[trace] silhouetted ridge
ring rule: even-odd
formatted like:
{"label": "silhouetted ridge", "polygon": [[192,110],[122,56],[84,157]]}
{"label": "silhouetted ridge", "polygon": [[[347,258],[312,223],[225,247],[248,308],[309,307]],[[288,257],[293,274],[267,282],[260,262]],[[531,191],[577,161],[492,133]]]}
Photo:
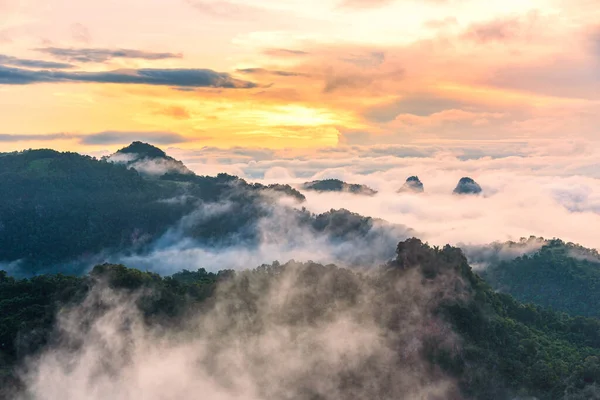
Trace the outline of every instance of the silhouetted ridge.
{"label": "silhouetted ridge", "polygon": [[403,186],[397,191],[400,192],[411,192],[420,193],[424,192],[424,186],[423,184],[418,177],[419,176],[409,176]]}
{"label": "silhouetted ridge", "polygon": [[470,177],[462,177],[453,192],[455,194],[481,194],[482,190],[481,186],[477,183]]}

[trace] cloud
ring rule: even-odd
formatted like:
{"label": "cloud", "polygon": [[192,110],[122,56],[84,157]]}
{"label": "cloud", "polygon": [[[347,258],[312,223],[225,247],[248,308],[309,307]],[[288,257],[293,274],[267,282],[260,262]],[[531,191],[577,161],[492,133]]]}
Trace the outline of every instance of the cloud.
{"label": "cloud", "polygon": [[37,51],[52,55],[57,58],[67,60],[71,62],[92,63],[102,63],[117,58],[153,60],[160,60],[176,58],[181,58],[182,54],[178,53],[160,52],[153,52],[131,49],[114,49],[92,48],[68,48],[46,47],[34,49]]}
{"label": "cloud", "polygon": [[482,43],[506,41],[515,37],[521,32],[522,22],[517,18],[504,18],[487,22],[474,24],[464,33],[464,37]]}
{"label": "cloud", "polygon": [[[371,8],[378,8],[386,6],[394,3],[399,0],[343,0],[340,6],[344,8],[364,9]],[[449,3],[453,0],[422,0],[417,2],[429,3],[433,5],[440,5]]]}
{"label": "cloud", "polygon": [[81,135],[80,140],[82,144],[93,145],[122,144],[129,143],[135,141],[140,141],[152,143],[159,145],[181,143],[189,141],[189,139],[179,134],[170,132],[138,132],[116,131],[107,131],[91,134]]}
{"label": "cloud", "polygon": [[190,118],[190,114],[188,110],[184,107],[178,106],[169,106],[158,110],[159,113],[176,119],[180,119],[184,120]]}
{"label": "cloud", "polygon": [[18,67],[31,68],[54,69],[69,69],[75,66],[71,64],[41,60],[24,59],[0,54],[0,65],[8,65]]}
{"label": "cloud", "polygon": [[91,35],[88,28],[84,25],[80,23],[73,23],[70,28],[73,39],[79,42],[88,43],[91,41]]}
{"label": "cloud", "polygon": [[57,133],[53,134],[0,134],[0,142],[10,143],[11,142],[16,142],[39,141],[48,141],[59,140],[70,139],[74,136],[66,133]]}
{"label": "cloud", "polygon": [[600,89],[600,75],[597,70],[597,66],[592,62],[587,62],[561,55],[548,58],[541,64],[538,59],[535,63],[499,66],[483,80],[485,84],[503,88],[513,89],[551,96],[570,98],[588,99],[593,101],[597,99],[597,94]]}
{"label": "cloud", "polygon": [[377,8],[385,6],[393,3],[397,0],[343,0],[340,7],[347,8],[361,9],[368,8]]}
{"label": "cloud", "polygon": [[359,71],[331,68],[325,72],[325,85],[323,89],[323,93],[331,93],[348,90],[364,90],[368,89],[375,83],[380,84],[390,80],[402,80],[405,76],[405,71],[402,67],[391,71],[367,73],[363,71]]}
{"label": "cloud", "polygon": [[[185,150],[170,150],[171,155],[182,160],[192,169],[218,171],[221,165],[240,169],[248,179],[268,184],[277,182],[299,185],[308,180],[331,178],[368,185],[379,192],[376,196],[358,200],[352,195],[305,193],[308,201],[303,205],[316,214],[333,208],[345,208],[356,213],[380,218],[415,229],[418,236],[436,245],[453,244],[471,244],[484,245],[495,241],[514,240],[532,235],[548,238],[556,237],[594,248],[600,248],[600,147],[597,142],[558,140],[545,142],[509,141],[439,142],[435,145],[389,145],[361,146],[349,145],[307,152],[273,151],[246,157],[233,157],[225,150],[204,147],[201,151]],[[472,176],[483,188],[485,196],[475,198],[457,198],[451,193],[462,176]],[[419,196],[396,193],[408,176],[418,175],[426,187],[426,192]]]}
{"label": "cloud", "polygon": [[426,356],[432,347],[452,356],[461,350],[460,339],[438,312],[440,302],[469,299],[457,273],[438,273],[434,279],[424,279],[418,267],[394,274],[374,271],[357,274],[331,266],[290,263],[283,266],[266,266],[221,280],[208,301],[183,313],[186,317],[146,318],[140,304],[153,304],[158,293],[138,291],[133,293],[108,289],[104,280],[90,278],[90,291],[81,302],[64,307],[58,315],[53,338],[38,356],[29,358],[21,370],[24,384],[23,398],[35,400],[83,399],[154,400],[173,398],[188,400],[203,398],[214,400],[304,399],[311,398],[339,400],[389,398],[430,399],[460,398],[457,382],[439,368],[433,366]]}
{"label": "cloud", "polygon": [[271,70],[260,68],[246,68],[244,69],[237,69],[237,72],[244,74],[259,75],[275,75],[279,76],[290,77],[306,76],[308,75],[298,72],[285,71],[277,70]]}
{"label": "cloud", "polygon": [[42,70],[30,70],[0,66],[0,85],[21,85],[39,83],[69,83],[78,82],[101,83],[130,84],[177,86],[182,87],[207,87],[230,88],[253,88],[258,86],[252,82],[235,79],[226,73],[220,73],[206,69],[138,69],[118,70],[99,72],[69,72]]}
{"label": "cloud", "polygon": [[363,68],[374,67],[381,65],[385,60],[385,53],[381,51],[372,51],[366,54],[352,55],[342,58],[342,61],[350,63]]}
{"label": "cloud", "polygon": [[205,1],[207,0],[186,0],[189,4],[202,13],[211,16],[225,19],[248,20],[255,19],[266,11],[261,8],[223,0]]}
{"label": "cloud", "polygon": [[105,131],[102,132],[86,134],[64,133],[32,134],[0,134],[0,143],[32,142],[31,141],[39,142],[63,140],[76,140],[81,144],[90,145],[127,144],[137,140],[152,143],[159,145],[182,143],[191,140],[179,134],[170,132],[162,132],[142,131],[138,132],[126,131]]}
{"label": "cloud", "polygon": [[451,109],[455,109],[464,106],[463,102],[459,100],[443,97],[431,93],[419,93],[407,95],[390,103],[376,106],[369,109],[365,112],[365,116],[368,120],[376,122],[389,122],[393,120],[400,114],[410,114],[423,117]]}
{"label": "cloud", "polygon": [[268,49],[264,51],[265,54],[276,57],[292,57],[305,56],[311,54],[305,51],[288,49]]}

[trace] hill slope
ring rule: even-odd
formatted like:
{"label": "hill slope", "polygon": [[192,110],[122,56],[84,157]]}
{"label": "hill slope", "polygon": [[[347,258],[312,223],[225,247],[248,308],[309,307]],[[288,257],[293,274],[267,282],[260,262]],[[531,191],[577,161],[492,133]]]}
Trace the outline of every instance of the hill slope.
{"label": "hill slope", "polygon": [[534,303],[546,307],[576,315],[600,317],[600,255],[594,250],[586,249],[580,246],[554,239],[549,241],[538,251],[510,260],[497,262],[482,271],[482,276],[496,289],[510,294],[521,301]]}
{"label": "hill slope", "polygon": [[[324,243],[338,242],[341,237],[364,238],[375,243],[375,234],[382,234],[380,243],[391,243],[405,236],[397,236],[404,228],[383,229],[381,224],[343,210],[336,212],[341,217],[324,226],[312,213],[280,204],[279,200],[284,196],[298,203],[305,201],[304,195],[288,185],[271,185],[251,184],[235,176],[220,173],[217,177],[199,176],[190,172],[181,173],[181,167],[158,176],[138,172],[139,163],[116,163],[108,159],[101,160],[73,153],[62,153],[51,150],[31,150],[0,155],[0,266],[20,274],[27,275],[48,271],[80,273],[96,263],[117,259],[123,255],[148,255],[167,241],[176,247],[175,239],[187,245],[216,249],[229,246],[242,246],[246,249],[256,248],[265,240],[293,241],[311,236]],[[182,164],[151,145],[136,142],[116,154],[122,156],[136,155],[147,161],[166,160],[170,163]],[[282,224],[283,220],[296,227],[295,233]],[[365,246],[364,253],[377,254]],[[273,219],[285,217],[277,225]],[[149,268],[161,267],[150,263]],[[360,249],[351,253],[360,255]],[[346,225],[349,219],[355,222]]]}

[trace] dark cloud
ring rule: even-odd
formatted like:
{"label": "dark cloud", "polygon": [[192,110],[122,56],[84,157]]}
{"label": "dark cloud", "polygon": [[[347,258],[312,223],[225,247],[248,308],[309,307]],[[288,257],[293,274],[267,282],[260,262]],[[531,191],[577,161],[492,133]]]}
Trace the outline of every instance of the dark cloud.
{"label": "dark cloud", "polygon": [[56,62],[40,60],[24,59],[19,58],[0,54],[0,65],[7,65],[19,67],[32,68],[57,69],[67,69],[75,67],[71,64]]}
{"label": "dark cloud", "polygon": [[299,56],[304,56],[309,54],[308,52],[299,50],[283,49],[269,49],[263,52],[265,53],[265,54],[278,57]]}
{"label": "dark cloud", "polygon": [[425,117],[449,109],[457,109],[463,107],[463,103],[455,99],[445,98],[430,94],[419,94],[415,95],[406,96],[397,101],[383,105],[371,108],[365,113],[365,117],[371,121],[383,123],[393,121],[398,115],[405,114],[411,114]]}
{"label": "dark cloud", "polygon": [[180,134],[169,132],[141,132],[119,131],[106,131],[97,133],[80,136],[80,143],[88,145],[99,145],[120,144],[124,144],[136,141],[148,142],[159,145],[182,143],[190,140]]}
{"label": "dark cloud", "polygon": [[273,70],[269,70],[261,68],[248,68],[244,69],[239,69],[236,71],[244,74],[263,75],[273,75],[290,77],[293,76],[307,76],[306,74],[288,71]]}
{"label": "dark cloud", "polygon": [[141,59],[148,60],[159,60],[177,58],[181,58],[182,54],[163,52],[153,52],[131,49],[114,49],[92,48],[67,48],[45,47],[43,48],[37,48],[36,51],[45,53],[57,58],[67,60],[72,62],[89,63],[100,63],[108,61],[115,58]]}
{"label": "dark cloud", "polygon": [[143,69],[119,70],[99,72],[72,72],[41,70],[30,70],[0,66],[0,84],[18,85],[22,84],[82,82],[105,83],[160,85],[182,87],[207,87],[230,88],[253,88],[258,85],[252,82],[235,79],[226,73],[220,73],[206,69]]}

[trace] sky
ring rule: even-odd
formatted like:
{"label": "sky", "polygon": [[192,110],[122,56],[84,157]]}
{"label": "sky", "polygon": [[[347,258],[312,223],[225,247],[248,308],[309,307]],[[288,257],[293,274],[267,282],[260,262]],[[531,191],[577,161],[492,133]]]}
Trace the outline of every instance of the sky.
{"label": "sky", "polygon": [[308,149],[353,146],[472,142],[517,143],[569,138],[596,140],[600,135],[600,12],[597,0],[319,0],[79,0],[0,0],[0,152],[41,147],[88,152],[113,150],[136,139],[186,149],[206,147],[233,148]]}

